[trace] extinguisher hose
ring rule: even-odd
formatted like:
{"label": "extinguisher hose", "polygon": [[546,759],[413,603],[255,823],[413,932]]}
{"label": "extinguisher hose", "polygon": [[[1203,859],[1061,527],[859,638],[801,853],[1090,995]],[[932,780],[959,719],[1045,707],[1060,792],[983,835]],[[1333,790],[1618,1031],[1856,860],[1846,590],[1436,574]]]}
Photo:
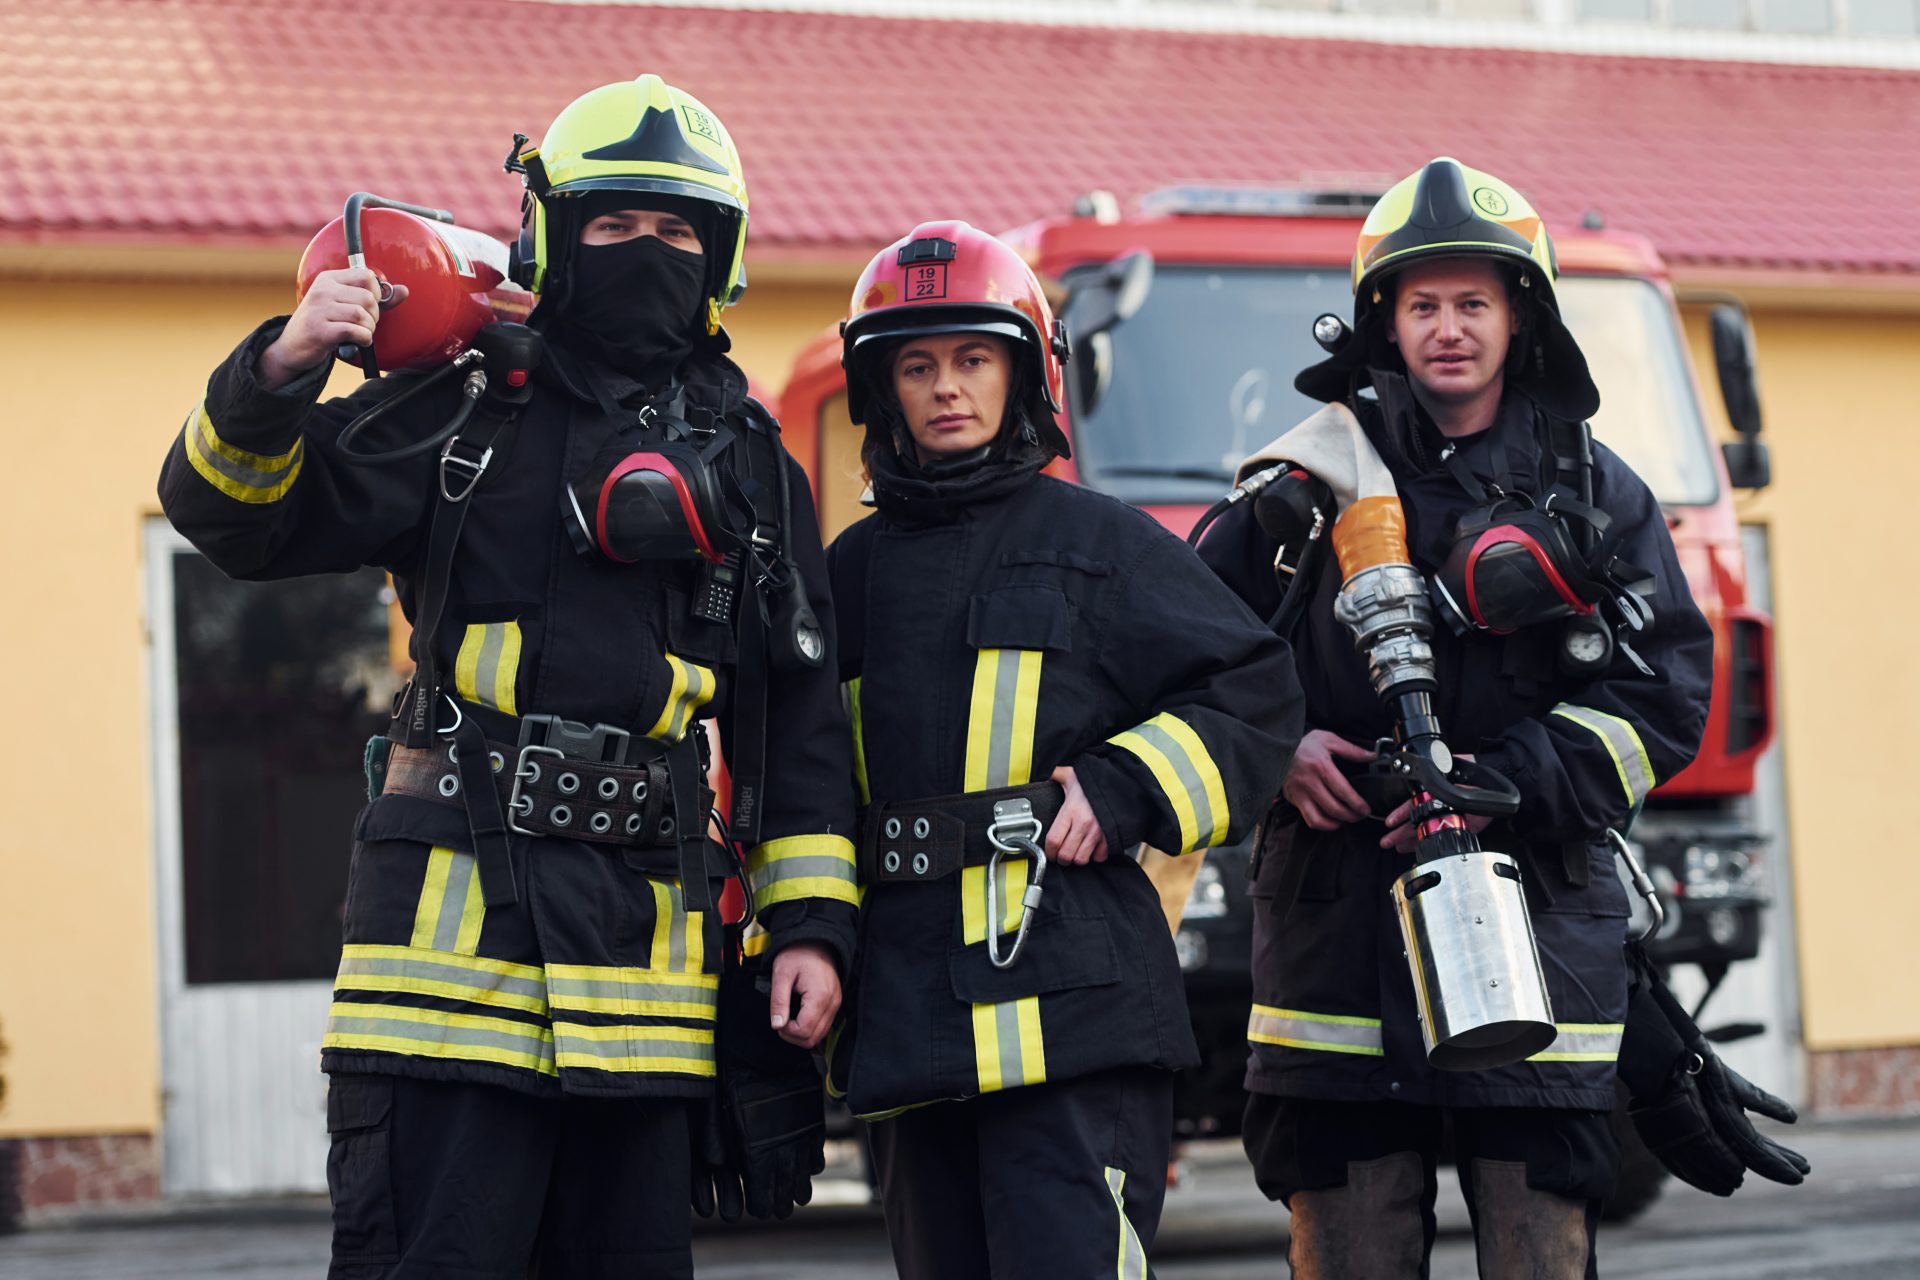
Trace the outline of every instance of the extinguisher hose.
{"label": "extinguisher hose", "polygon": [[442,427],[424,439],[391,449],[377,452],[363,452],[352,448],[353,440],[387,413],[471,362],[466,359],[457,359],[402,391],[372,406],[357,417],[341,432],[336,443],[345,462],[358,466],[377,466],[400,462],[432,451],[460,432],[469,420],[486,388],[486,377],[478,368],[471,371],[463,387],[461,404],[452,418]]}

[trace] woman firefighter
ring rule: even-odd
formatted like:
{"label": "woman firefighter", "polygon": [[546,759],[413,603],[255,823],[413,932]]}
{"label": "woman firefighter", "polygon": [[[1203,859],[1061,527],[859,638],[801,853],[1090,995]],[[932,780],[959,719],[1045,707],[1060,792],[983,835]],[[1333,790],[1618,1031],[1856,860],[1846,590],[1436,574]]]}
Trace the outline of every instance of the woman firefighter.
{"label": "woman firefighter", "polygon": [[[1245,1142],[1261,1187],[1292,1210],[1291,1262],[1298,1277],[1424,1277],[1434,1234],[1435,1163],[1446,1117],[1485,1275],[1567,1278],[1594,1275],[1594,1229],[1619,1156],[1608,1125],[1630,986],[1624,939],[1628,903],[1606,835],[1697,751],[1708,711],[1713,637],[1688,592],[1662,512],[1646,485],[1584,427],[1600,401],[1579,348],[1557,314],[1553,247],[1540,218],[1513,187],[1449,159],[1437,159],[1387,192],[1365,221],[1355,256],[1353,331],[1329,359],[1299,374],[1295,385],[1365,436],[1359,450],[1391,476],[1377,510],[1405,512],[1402,552],[1419,606],[1452,624],[1430,627],[1431,653],[1412,648],[1433,674],[1432,708],[1452,750],[1518,790],[1517,812],[1450,817],[1517,861],[1551,1010],[1546,1047],[1508,1066],[1444,1071],[1431,1067],[1391,891],[1431,828],[1413,819],[1407,790],[1366,786],[1375,747],[1396,725],[1379,691],[1391,677],[1358,650],[1341,569],[1298,556],[1312,535],[1289,536],[1283,507],[1241,502],[1201,542],[1201,555],[1256,611],[1281,619],[1306,675],[1308,728],[1257,850],[1253,1007]],[[1289,455],[1286,436],[1248,461],[1254,469]],[[1276,559],[1300,578],[1285,606]]]}
{"label": "woman firefighter", "polygon": [[1298,733],[1300,696],[1288,651],[1177,539],[1134,508],[1040,473],[1069,449],[1057,422],[1067,344],[1033,273],[1011,248],[962,222],[928,222],[880,252],[861,275],[843,331],[850,415],[866,429],[863,453],[876,509],[829,547],[865,817],[860,838],[864,932],[844,1030],[831,1052],[830,1082],[872,1126],[872,1143],[896,1266],[909,1278],[1142,1274],[1162,1204],[1171,1120],[1171,1071],[1197,1062],[1170,934],[1152,884],[1127,852],[1140,842],[1179,854],[1235,839],[1270,799]]}
{"label": "woman firefighter", "polygon": [[[832,660],[832,611],[807,482],[726,352],[719,316],[741,287],[748,201],[738,155],[720,122],[691,96],[648,74],[586,93],[556,118],[537,152],[515,150],[528,184],[516,276],[541,297],[530,322],[545,342],[541,362],[486,359],[487,394],[461,411],[461,379],[386,378],[319,404],[337,344],[373,341],[380,283],[366,267],[322,273],[291,316],[267,321],[218,368],[166,460],[159,489],[168,516],[218,567],[241,579],[389,568],[413,628],[414,680],[368,770],[376,796],[360,816],[345,904],[343,952],[320,1059],[328,1073],[334,1277],[691,1275],[688,1200],[715,1196],[775,1214],[806,1198],[821,1144],[817,1078],[805,1053],[833,1019],[856,914],[848,742]],[[746,944],[770,966],[773,1005],[732,1015],[760,1037],[727,1035],[713,879],[701,721],[720,715],[759,915]],[[704,1123],[689,1151],[689,1111],[716,1089],[728,1098],[731,1184]],[[775,1122],[778,1140],[751,1142],[755,1117]],[[381,405],[390,408],[356,433],[343,427]],[[780,1064],[775,1028],[799,1060]]]}

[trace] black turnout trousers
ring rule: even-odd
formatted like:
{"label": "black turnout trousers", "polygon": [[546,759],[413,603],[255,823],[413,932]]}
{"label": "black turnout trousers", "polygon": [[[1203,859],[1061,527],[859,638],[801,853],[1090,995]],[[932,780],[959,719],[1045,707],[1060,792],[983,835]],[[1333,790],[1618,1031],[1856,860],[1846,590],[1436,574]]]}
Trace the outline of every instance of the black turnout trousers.
{"label": "black turnout trousers", "polygon": [[331,1146],[327,1172],[335,1222],[330,1280],[647,1280],[692,1277],[688,1125],[684,1099],[541,1098],[498,1086],[381,1075],[333,1074],[327,1103]]}
{"label": "black turnout trousers", "polygon": [[897,1272],[905,1280],[1080,1280],[1094,1277],[1145,1280],[1152,1274],[1147,1260],[1163,1206],[1172,1127],[1172,1073],[1152,1067],[1125,1067],[1079,1077],[919,1107],[869,1127]]}

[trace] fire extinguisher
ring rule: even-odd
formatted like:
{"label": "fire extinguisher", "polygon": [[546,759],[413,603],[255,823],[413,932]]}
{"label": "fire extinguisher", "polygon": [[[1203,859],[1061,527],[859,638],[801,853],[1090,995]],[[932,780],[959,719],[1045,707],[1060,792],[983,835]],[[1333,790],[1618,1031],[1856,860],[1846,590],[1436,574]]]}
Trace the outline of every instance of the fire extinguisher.
{"label": "fire extinguisher", "polygon": [[535,296],[508,279],[508,247],[488,235],[455,224],[452,213],[360,192],[349,197],[342,216],[323,227],[304,250],[297,272],[297,292],[302,298],[320,272],[370,265],[381,282],[381,301],[389,299],[392,283],[407,287],[408,298],[381,317],[370,353],[343,344],[339,357],[362,368],[370,380],[386,369],[427,369],[442,365],[467,348],[480,328],[495,322],[523,323],[531,311]]}
{"label": "fire extinguisher", "polygon": [[[494,369],[494,398],[514,406],[525,402],[530,374],[540,358],[540,336],[525,326],[536,296],[509,280],[507,246],[482,233],[457,225],[449,211],[414,205],[359,191],[348,199],[342,216],[323,227],[304,250],[297,272],[297,292],[303,298],[320,272],[348,267],[370,267],[378,278],[380,299],[387,303],[396,283],[407,288],[406,298],[381,315],[371,347],[342,344],[338,358],[361,367],[368,379],[380,378],[382,369],[436,371],[409,388],[371,407],[343,430],[338,443],[347,461],[366,466],[398,461],[431,450],[456,436],[489,386],[486,368]],[[355,450],[352,442],[376,420],[447,375],[466,372],[460,412],[445,427],[422,440],[377,452]]]}

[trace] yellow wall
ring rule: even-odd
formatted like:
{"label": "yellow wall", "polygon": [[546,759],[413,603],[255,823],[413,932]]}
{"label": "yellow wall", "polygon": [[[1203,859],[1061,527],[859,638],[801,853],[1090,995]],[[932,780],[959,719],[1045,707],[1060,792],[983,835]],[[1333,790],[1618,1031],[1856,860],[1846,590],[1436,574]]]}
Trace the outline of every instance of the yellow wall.
{"label": "yellow wall", "polygon": [[[9,680],[9,731],[0,742],[0,796],[6,831],[0,846],[0,1035],[11,1049],[0,1065],[7,1084],[0,1135],[151,1130],[160,1113],[152,851],[150,726],[142,596],[142,523],[158,511],[154,487],[160,460],[211,369],[256,321],[290,305],[286,286],[9,280],[3,284],[13,304],[0,310],[0,346],[10,378],[7,465],[0,514],[8,620],[0,646]],[[756,286],[728,319],[740,361],[765,391],[777,392],[795,353],[844,303],[844,285]]]}
{"label": "yellow wall", "polygon": [[[1908,809],[1920,766],[1920,746],[1904,726],[1920,709],[1920,677],[1907,640],[1920,625],[1920,604],[1900,556],[1912,539],[1920,423],[1908,381],[1920,342],[1920,316],[1768,308],[1754,313],[1761,395],[1775,478],[1771,489],[1739,500],[1742,519],[1767,525],[1774,571],[1777,683],[1785,757],[1806,1044],[1816,1050],[1920,1044],[1920,988],[1904,977],[1920,970],[1920,938],[1909,911],[1916,852]],[[1716,392],[1704,310],[1689,309],[1688,327],[1716,423],[1726,429]]]}

